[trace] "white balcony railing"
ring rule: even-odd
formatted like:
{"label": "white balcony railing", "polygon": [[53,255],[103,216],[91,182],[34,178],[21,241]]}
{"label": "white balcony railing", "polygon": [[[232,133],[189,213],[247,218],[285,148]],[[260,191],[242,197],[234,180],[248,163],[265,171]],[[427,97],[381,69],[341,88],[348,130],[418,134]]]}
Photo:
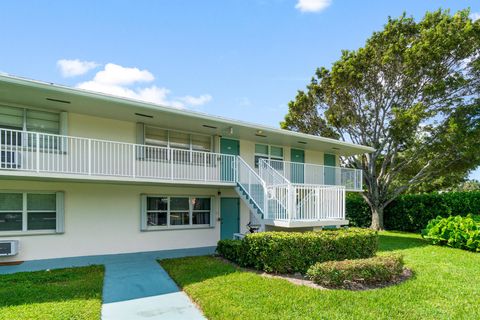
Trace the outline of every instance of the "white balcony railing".
{"label": "white balcony railing", "polygon": [[299,163],[275,160],[264,160],[272,167],[292,183],[300,184],[315,185],[338,186],[344,186],[347,191],[362,191],[362,171],[357,169],[339,167],[320,165],[305,163]]}
{"label": "white balcony railing", "polygon": [[271,161],[261,159],[259,162],[259,172],[261,179],[265,181],[266,194],[265,207],[265,215],[266,219],[281,221],[304,221],[345,220],[345,186],[321,185],[316,184],[292,183],[282,175],[279,170],[271,165]]}
{"label": "white balcony railing", "polygon": [[0,129],[0,170],[10,170],[85,176],[103,176],[161,180],[232,183],[236,183],[236,156],[214,153],[143,145],[77,137],[14,130]]}

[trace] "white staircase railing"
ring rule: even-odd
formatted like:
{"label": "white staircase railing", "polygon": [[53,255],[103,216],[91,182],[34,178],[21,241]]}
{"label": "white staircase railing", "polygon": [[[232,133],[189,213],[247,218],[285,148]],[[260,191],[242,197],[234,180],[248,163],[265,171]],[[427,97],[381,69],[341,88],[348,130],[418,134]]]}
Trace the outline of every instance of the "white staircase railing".
{"label": "white staircase railing", "polygon": [[304,184],[327,185],[343,186],[350,191],[362,191],[362,171],[357,169],[331,166],[311,164],[307,163],[300,163],[276,160],[264,160],[273,168],[289,181],[292,183]]}
{"label": "white staircase railing", "polygon": [[259,159],[259,175],[265,182],[267,193],[266,208],[265,219],[284,220],[310,221],[327,220],[345,220],[345,186],[337,186],[297,183],[292,183],[279,172],[278,169],[280,164],[276,163],[273,167],[271,160]]}
{"label": "white staircase railing", "polygon": [[290,184],[288,180],[268,164],[264,159],[259,159],[259,174],[263,181],[265,181],[266,189],[266,208],[265,219],[288,219],[291,203],[291,199],[289,195]]}
{"label": "white staircase railing", "polygon": [[245,191],[252,202],[260,209],[262,213],[265,213],[265,183],[255,171],[239,156],[237,156],[237,182],[240,187]]}

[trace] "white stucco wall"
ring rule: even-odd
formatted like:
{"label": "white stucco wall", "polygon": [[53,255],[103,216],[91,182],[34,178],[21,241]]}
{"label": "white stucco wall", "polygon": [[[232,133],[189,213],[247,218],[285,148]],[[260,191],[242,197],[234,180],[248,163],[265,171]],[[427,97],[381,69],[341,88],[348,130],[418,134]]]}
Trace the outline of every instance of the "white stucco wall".
{"label": "white stucco wall", "polygon": [[[147,231],[140,231],[140,194],[176,195],[205,195],[218,197],[219,190],[222,197],[238,197],[233,188],[226,188],[220,189],[209,187],[182,187],[96,183],[20,181],[0,180],[2,190],[37,191],[65,191],[65,234],[11,236],[0,236],[0,240],[20,240],[20,250],[18,255],[13,257],[0,257],[0,262],[11,261],[21,261],[51,258],[107,254],[136,252],[215,246],[220,237],[220,222],[216,220],[215,227],[202,229]],[[242,204],[240,223],[243,232],[249,217],[248,209]],[[217,204],[215,217],[217,218],[220,210]]]}
{"label": "white stucco wall", "polygon": [[134,143],[136,142],[136,123],[92,116],[74,113],[68,113],[68,135],[73,136],[83,137],[96,139],[117,141],[121,142]]}

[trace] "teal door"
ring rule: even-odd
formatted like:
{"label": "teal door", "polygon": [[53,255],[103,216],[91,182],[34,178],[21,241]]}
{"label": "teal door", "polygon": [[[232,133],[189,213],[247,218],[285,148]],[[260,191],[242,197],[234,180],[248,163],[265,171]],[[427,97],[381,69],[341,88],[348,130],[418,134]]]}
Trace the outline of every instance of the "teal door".
{"label": "teal door", "polygon": [[[221,181],[233,181],[234,177],[234,162],[231,157],[226,158],[222,156],[221,163]],[[239,141],[225,138],[221,138],[220,143],[220,153],[225,154],[237,156],[240,152],[239,145]]]}
{"label": "teal door", "polygon": [[221,198],[221,204],[220,208],[221,218],[221,239],[232,239],[234,233],[239,233],[240,215],[240,202],[239,198]]}
{"label": "teal door", "polygon": [[305,159],[305,155],[304,150],[296,149],[291,149],[291,162],[292,162],[290,175],[291,177],[291,182],[296,183],[304,183],[305,179],[304,165]]}
{"label": "teal door", "polygon": [[324,154],[324,163],[325,167],[324,172],[324,183],[327,185],[335,185],[335,179],[336,181],[335,172],[336,160],[336,156],[332,154]]}

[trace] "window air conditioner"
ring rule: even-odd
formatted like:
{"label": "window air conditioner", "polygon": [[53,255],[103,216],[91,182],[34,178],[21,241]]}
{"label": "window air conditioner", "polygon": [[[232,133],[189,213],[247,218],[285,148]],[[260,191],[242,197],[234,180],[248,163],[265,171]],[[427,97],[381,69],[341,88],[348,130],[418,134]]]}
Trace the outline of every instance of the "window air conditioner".
{"label": "window air conditioner", "polygon": [[0,240],[0,256],[13,256],[17,254],[18,252],[18,240]]}

